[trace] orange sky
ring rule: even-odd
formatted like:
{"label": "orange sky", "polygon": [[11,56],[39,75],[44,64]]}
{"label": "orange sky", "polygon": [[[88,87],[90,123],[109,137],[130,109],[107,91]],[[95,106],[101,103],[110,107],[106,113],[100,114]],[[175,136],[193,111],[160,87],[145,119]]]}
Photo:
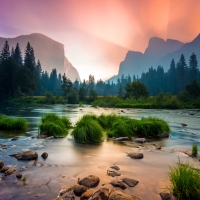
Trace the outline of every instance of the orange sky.
{"label": "orange sky", "polygon": [[0,37],[14,37],[23,34],[38,33],[42,33],[65,45],[65,53],[70,62],[76,67],[80,74],[81,79],[86,78],[91,74],[97,79],[101,78],[105,79],[113,75],[118,73],[119,64],[124,58],[128,50],[132,50],[144,52],[148,44],[149,38],[156,36],[165,39],[169,38],[173,39],[177,39],[184,42],[188,42],[195,38],[200,32],[200,0],[42,0],[22,0],[18,1],[14,0],[0,0]]}

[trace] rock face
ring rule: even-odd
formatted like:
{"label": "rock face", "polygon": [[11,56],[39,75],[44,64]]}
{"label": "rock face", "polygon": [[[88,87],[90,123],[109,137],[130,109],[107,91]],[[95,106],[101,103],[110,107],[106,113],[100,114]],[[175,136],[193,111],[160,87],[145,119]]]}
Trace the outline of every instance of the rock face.
{"label": "rock face", "polygon": [[127,155],[132,158],[135,159],[142,159],[144,157],[142,153],[128,153]]}
{"label": "rock face", "polygon": [[140,200],[139,198],[128,194],[126,194],[120,190],[116,189],[112,189],[110,193],[109,200]]}
{"label": "rock face", "polygon": [[90,175],[86,177],[79,181],[79,184],[82,185],[83,185],[90,188],[95,187],[99,184],[100,180],[99,177],[98,177],[94,175]]}
{"label": "rock face", "polygon": [[67,59],[65,56],[64,47],[64,45],[56,41],[55,41],[48,37],[42,34],[36,33],[32,33],[34,34],[19,36],[15,38],[0,38],[0,49],[2,49],[5,42],[5,40],[7,40],[11,49],[13,47],[15,48],[18,42],[22,52],[24,52],[26,46],[29,41],[34,50],[35,54],[36,62],[39,58],[42,66],[42,70],[46,71],[51,72],[52,69],[56,68],[58,73],[66,74],[66,75],[73,83],[76,79],[80,81],[80,79],[79,75],[77,71]]}
{"label": "rock face", "polygon": [[104,188],[100,188],[99,190],[95,192],[91,200],[108,200],[109,196],[109,189],[105,187]]}
{"label": "rock face", "polygon": [[19,160],[34,160],[38,158],[38,154],[34,151],[30,150],[31,151],[27,151],[16,154],[13,156]]}
{"label": "rock face", "polygon": [[0,162],[0,170],[4,165],[4,163],[1,159]]}
{"label": "rock face", "polygon": [[124,178],[123,177],[122,182],[126,184],[130,187],[135,187],[139,182],[139,181],[132,179],[128,178]]}
{"label": "rock face", "polygon": [[164,200],[176,200],[176,198],[174,197],[175,196],[169,193],[160,193],[161,199]]}
{"label": "rock face", "polygon": [[87,191],[87,187],[86,187],[82,185],[77,185],[74,189],[73,191],[76,196],[80,196],[85,192]]}

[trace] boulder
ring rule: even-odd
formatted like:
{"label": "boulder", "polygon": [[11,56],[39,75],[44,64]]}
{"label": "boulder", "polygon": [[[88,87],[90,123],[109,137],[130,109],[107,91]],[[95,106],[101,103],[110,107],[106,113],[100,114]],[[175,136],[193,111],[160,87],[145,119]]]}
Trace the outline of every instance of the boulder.
{"label": "boulder", "polygon": [[18,174],[17,173],[16,178],[21,179],[22,178],[22,174]]}
{"label": "boulder", "polygon": [[34,151],[30,150],[28,151],[22,152],[12,155],[19,160],[34,160],[38,158],[38,154]]}
{"label": "boulder", "polygon": [[16,136],[11,139],[13,141],[20,139],[19,138],[19,136]]}
{"label": "boulder", "polygon": [[86,187],[82,185],[76,185],[73,191],[76,196],[80,196],[85,192],[87,191],[87,187]]}
{"label": "boulder", "polygon": [[160,193],[161,199],[164,200],[176,200],[176,199],[173,194],[167,193]]}
{"label": "boulder", "polygon": [[127,188],[126,184],[125,184],[121,181],[117,180],[113,180],[113,182],[112,180],[110,184],[114,186],[114,187],[118,187],[122,189],[126,189]]}
{"label": "boulder", "polygon": [[40,156],[44,159],[46,159],[48,157],[48,153],[45,152]]}
{"label": "boulder", "polygon": [[7,166],[3,167],[0,171],[1,173],[5,173],[5,170],[6,172],[9,168],[10,167]]}
{"label": "boulder", "polygon": [[5,171],[5,175],[7,176],[13,174],[16,170],[16,168],[9,168],[9,169]]}
{"label": "boulder", "polygon": [[117,165],[112,165],[110,168],[117,170],[121,170],[120,169]]}
{"label": "boulder", "polygon": [[93,195],[93,191],[92,190],[88,190],[82,194],[80,198],[80,200],[87,200]]}
{"label": "boulder", "polygon": [[116,176],[120,176],[122,174],[120,172],[113,170],[107,170],[107,174],[110,176],[115,177]]}
{"label": "boulder", "polygon": [[103,188],[101,188],[95,192],[91,199],[92,200],[108,200],[109,196],[109,189],[105,187]]}
{"label": "boulder", "polygon": [[0,161],[0,169],[3,168],[4,164],[4,163],[1,159]]}
{"label": "boulder", "polygon": [[132,158],[135,159],[141,159],[145,156],[141,153],[128,153],[127,155]]}
{"label": "boulder", "polygon": [[138,197],[130,195],[125,193],[120,190],[116,189],[112,189],[109,196],[109,200],[140,200]]}
{"label": "boulder", "polygon": [[133,141],[137,143],[145,143],[146,141],[146,139],[144,138],[134,138]]}
{"label": "boulder", "polygon": [[123,178],[122,181],[122,182],[126,184],[130,187],[134,187],[140,182],[134,179],[127,178]]}
{"label": "boulder", "polygon": [[94,175],[90,175],[86,177],[79,181],[79,184],[82,185],[83,185],[90,188],[95,187],[99,184],[100,180],[99,177],[98,177]]}

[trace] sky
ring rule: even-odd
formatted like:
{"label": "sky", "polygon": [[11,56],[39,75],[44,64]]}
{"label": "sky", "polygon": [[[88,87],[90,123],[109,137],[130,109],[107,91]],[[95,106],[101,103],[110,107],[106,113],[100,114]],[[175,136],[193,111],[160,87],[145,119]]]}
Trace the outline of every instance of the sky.
{"label": "sky", "polygon": [[88,78],[89,74],[93,74],[96,80],[109,78],[118,73],[119,65],[124,59],[128,50],[144,52],[151,37],[159,37],[165,39],[177,39],[183,42],[189,42],[195,38],[200,32],[200,0],[0,0],[0,37],[12,38],[20,35],[24,35],[34,33],[41,33],[65,45],[65,55],[72,64],[78,71],[82,80]]}

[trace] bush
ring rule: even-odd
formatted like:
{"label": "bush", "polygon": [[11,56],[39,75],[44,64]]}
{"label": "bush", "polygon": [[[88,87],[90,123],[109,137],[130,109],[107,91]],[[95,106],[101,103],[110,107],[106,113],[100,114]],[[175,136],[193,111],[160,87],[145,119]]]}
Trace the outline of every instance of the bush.
{"label": "bush", "polygon": [[1,115],[0,118],[0,130],[7,131],[25,131],[27,129],[28,125],[28,121],[24,119],[18,118],[12,118],[5,116]]}
{"label": "bush", "polygon": [[97,143],[102,142],[104,138],[104,134],[103,133],[102,128],[99,123],[98,124],[97,117],[94,115],[84,115],[76,124],[76,125],[74,129],[72,132],[72,136],[74,137],[75,141],[82,143],[93,143],[93,142]]}
{"label": "bush", "polygon": [[192,147],[192,154],[195,158],[198,154],[198,146],[195,144],[193,144]]}
{"label": "bush", "polygon": [[195,169],[194,166],[193,166],[188,163],[182,164],[179,162],[173,166],[169,166],[170,170],[168,173],[168,174],[171,184],[168,189],[169,189],[171,193],[172,193],[176,196],[178,200],[186,200],[184,199],[191,200],[199,200],[200,198],[200,173],[199,169]]}
{"label": "bush", "polygon": [[41,122],[38,126],[39,126],[40,133],[45,132],[49,133],[48,134],[48,135],[56,137],[63,137],[67,136],[68,132],[68,128],[72,127],[71,126],[71,123],[69,119],[68,118],[63,116],[61,117],[53,113],[49,113],[42,117]]}

